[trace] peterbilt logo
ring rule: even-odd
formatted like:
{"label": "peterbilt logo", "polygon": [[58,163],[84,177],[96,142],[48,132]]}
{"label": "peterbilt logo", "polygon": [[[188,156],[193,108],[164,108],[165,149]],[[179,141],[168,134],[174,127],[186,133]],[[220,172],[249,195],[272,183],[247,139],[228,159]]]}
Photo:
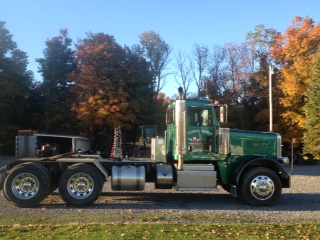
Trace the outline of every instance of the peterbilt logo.
{"label": "peterbilt logo", "polygon": [[190,139],[188,140],[191,140],[193,142],[198,142],[202,139],[198,138],[196,137],[198,136],[194,136]]}

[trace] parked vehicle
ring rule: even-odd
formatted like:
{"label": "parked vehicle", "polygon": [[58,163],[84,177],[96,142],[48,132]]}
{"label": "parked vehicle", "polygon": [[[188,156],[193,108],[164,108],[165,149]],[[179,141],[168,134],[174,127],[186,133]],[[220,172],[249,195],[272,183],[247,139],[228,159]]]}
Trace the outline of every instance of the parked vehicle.
{"label": "parked vehicle", "polygon": [[[110,178],[111,190],[116,191],[143,191],[147,182],[154,183],[155,189],[174,189],[181,191],[209,191],[215,191],[219,185],[233,196],[243,198],[249,205],[262,206],[274,204],[280,199],[282,188],[290,188],[290,176],[284,168],[282,164],[289,164],[288,158],[282,157],[281,148],[281,135],[274,133],[268,133],[234,130],[222,127],[222,123],[226,121],[227,105],[212,102],[207,99],[185,99],[181,90],[178,99],[168,107],[166,116],[167,128],[164,138],[160,137],[152,138],[151,143],[151,159],[141,158],[132,158],[124,159],[120,157],[103,158],[99,155],[83,155],[76,153],[69,156],[63,156],[21,159],[13,164],[3,167],[0,171],[0,183],[3,183],[3,190],[5,197],[18,207],[33,207],[37,205],[57,188],[63,200],[71,206],[82,207],[94,203],[99,197],[106,181]],[[117,153],[116,146],[122,146],[118,142],[113,150]]]}
{"label": "parked vehicle", "polygon": [[90,139],[84,137],[78,136],[63,135],[59,134],[54,134],[38,133],[31,130],[19,130],[16,139],[16,156],[23,157],[36,157],[34,156],[43,157],[50,157],[50,156],[79,151],[84,152],[90,150]]}

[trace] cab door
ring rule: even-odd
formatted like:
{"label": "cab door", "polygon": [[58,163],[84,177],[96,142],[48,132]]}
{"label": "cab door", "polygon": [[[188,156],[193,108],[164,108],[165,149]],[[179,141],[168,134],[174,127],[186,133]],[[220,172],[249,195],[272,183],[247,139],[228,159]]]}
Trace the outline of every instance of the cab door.
{"label": "cab door", "polygon": [[204,107],[189,107],[187,110],[187,115],[186,120],[187,130],[186,135],[187,153],[184,158],[187,162],[187,160],[212,160],[213,155],[215,151],[216,134],[217,122],[212,107],[208,106]]}

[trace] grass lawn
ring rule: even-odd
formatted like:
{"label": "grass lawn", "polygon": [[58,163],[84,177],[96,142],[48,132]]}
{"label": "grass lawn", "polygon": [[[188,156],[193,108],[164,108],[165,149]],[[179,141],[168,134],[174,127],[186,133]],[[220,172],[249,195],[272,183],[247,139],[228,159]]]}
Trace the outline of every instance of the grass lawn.
{"label": "grass lawn", "polygon": [[38,219],[22,219],[18,221],[2,219],[0,221],[0,239],[6,239],[10,240],[17,239],[62,239],[123,239],[181,239],[250,239],[316,239],[320,238],[320,224],[273,224],[263,223],[259,224],[255,223],[228,223],[220,224],[216,223],[204,224],[158,223],[146,221],[125,223],[108,223],[94,222],[84,223],[83,220],[77,222],[76,218],[64,218],[62,223],[56,222],[53,218],[49,221]]}

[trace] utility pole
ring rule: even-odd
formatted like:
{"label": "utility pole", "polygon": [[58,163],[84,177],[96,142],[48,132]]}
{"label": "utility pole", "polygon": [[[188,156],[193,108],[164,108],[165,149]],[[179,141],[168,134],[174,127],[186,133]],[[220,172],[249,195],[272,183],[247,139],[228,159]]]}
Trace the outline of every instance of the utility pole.
{"label": "utility pole", "polygon": [[272,132],[273,132],[273,114],[272,97],[272,74],[274,74],[273,69],[273,68],[270,64],[269,67],[269,121],[270,127],[269,131]]}

